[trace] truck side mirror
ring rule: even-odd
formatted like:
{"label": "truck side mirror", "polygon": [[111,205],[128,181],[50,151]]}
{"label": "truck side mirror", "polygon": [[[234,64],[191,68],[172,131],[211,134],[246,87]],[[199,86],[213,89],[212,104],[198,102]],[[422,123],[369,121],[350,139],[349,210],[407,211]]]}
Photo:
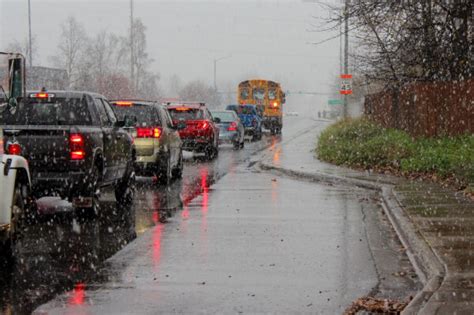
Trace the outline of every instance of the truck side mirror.
{"label": "truck side mirror", "polygon": [[12,98],[17,99],[24,96],[25,83],[24,80],[24,58],[14,57],[9,59],[9,97]]}
{"label": "truck side mirror", "polygon": [[16,110],[19,99],[26,97],[25,70],[25,58],[21,54],[15,53],[0,53],[1,56],[6,58],[7,62],[4,64],[8,66],[5,72],[6,75],[4,83],[8,84],[8,91],[5,91],[2,85],[2,92],[4,92],[6,101],[3,105],[7,106],[0,106],[3,112],[7,107],[13,115]]}

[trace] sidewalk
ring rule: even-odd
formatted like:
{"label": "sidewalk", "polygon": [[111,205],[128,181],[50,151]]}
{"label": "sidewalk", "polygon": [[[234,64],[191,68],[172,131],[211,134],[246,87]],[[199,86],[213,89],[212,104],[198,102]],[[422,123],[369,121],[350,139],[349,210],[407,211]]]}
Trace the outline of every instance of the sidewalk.
{"label": "sidewalk", "polygon": [[474,203],[453,191],[432,183],[410,181],[402,178],[368,173],[335,166],[316,159],[313,151],[320,127],[293,139],[285,139],[273,147],[260,164],[261,169],[271,170],[291,176],[330,183],[343,183],[380,191],[385,211],[407,251],[408,256],[424,286],[423,290],[415,297],[405,310],[405,314],[472,314],[474,310]]}

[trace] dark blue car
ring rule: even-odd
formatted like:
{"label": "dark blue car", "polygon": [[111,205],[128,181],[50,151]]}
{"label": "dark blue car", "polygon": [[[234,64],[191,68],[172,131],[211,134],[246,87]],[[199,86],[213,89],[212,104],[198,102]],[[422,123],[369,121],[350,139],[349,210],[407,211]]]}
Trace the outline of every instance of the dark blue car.
{"label": "dark blue car", "polygon": [[232,110],[236,112],[243,124],[245,129],[245,134],[252,136],[253,140],[258,140],[262,138],[262,119],[257,110],[257,107],[254,105],[245,105],[228,105],[225,110]]}

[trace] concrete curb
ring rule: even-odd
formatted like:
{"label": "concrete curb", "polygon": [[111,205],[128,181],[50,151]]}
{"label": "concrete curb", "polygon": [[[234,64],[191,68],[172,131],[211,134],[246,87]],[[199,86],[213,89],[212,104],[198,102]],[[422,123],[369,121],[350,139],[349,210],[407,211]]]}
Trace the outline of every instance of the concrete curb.
{"label": "concrete curb", "polygon": [[401,242],[406,249],[409,259],[422,283],[424,286],[410,302],[401,314],[424,314],[424,307],[428,301],[439,288],[444,280],[446,272],[446,267],[436,255],[425,239],[416,229],[414,224],[401,206],[398,198],[393,189],[393,185],[367,180],[357,179],[318,172],[312,173],[287,169],[262,162],[260,162],[256,165],[262,170],[271,171],[284,175],[318,182],[347,185],[348,184],[358,187],[377,191],[381,193],[383,210],[389,219],[397,234]]}

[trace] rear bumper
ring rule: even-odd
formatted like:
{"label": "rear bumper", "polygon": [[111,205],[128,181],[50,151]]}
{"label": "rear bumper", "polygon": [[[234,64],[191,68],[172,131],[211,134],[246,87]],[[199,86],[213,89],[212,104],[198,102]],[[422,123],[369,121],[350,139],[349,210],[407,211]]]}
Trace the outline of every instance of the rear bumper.
{"label": "rear bumper", "polygon": [[239,133],[236,131],[231,131],[229,132],[221,132],[219,135],[219,142],[222,143],[234,143],[238,141]]}
{"label": "rear bumper", "polygon": [[86,196],[90,194],[90,184],[88,179],[88,175],[84,172],[53,172],[43,173],[39,172],[33,174],[32,191],[34,197],[39,198],[45,196],[58,195],[64,198],[72,198],[80,196]]}
{"label": "rear bumper", "polygon": [[255,127],[245,127],[245,135],[253,135],[257,133],[257,128]]}
{"label": "rear bumper", "polygon": [[206,147],[207,147],[211,144],[211,140],[208,138],[200,137],[196,137],[198,138],[186,138],[182,139],[183,145],[183,150],[189,151],[200,152],[204,151]]}
{"label": "rear bumper", "polygon": [[166,166],[167,159],[167,155],[163,152],[159,152],[149,156],[142,156],[138,155],[135,164],[135,171],[137,175],[142,176],[151,176],[156,175],[156,172],[162,169]]}

